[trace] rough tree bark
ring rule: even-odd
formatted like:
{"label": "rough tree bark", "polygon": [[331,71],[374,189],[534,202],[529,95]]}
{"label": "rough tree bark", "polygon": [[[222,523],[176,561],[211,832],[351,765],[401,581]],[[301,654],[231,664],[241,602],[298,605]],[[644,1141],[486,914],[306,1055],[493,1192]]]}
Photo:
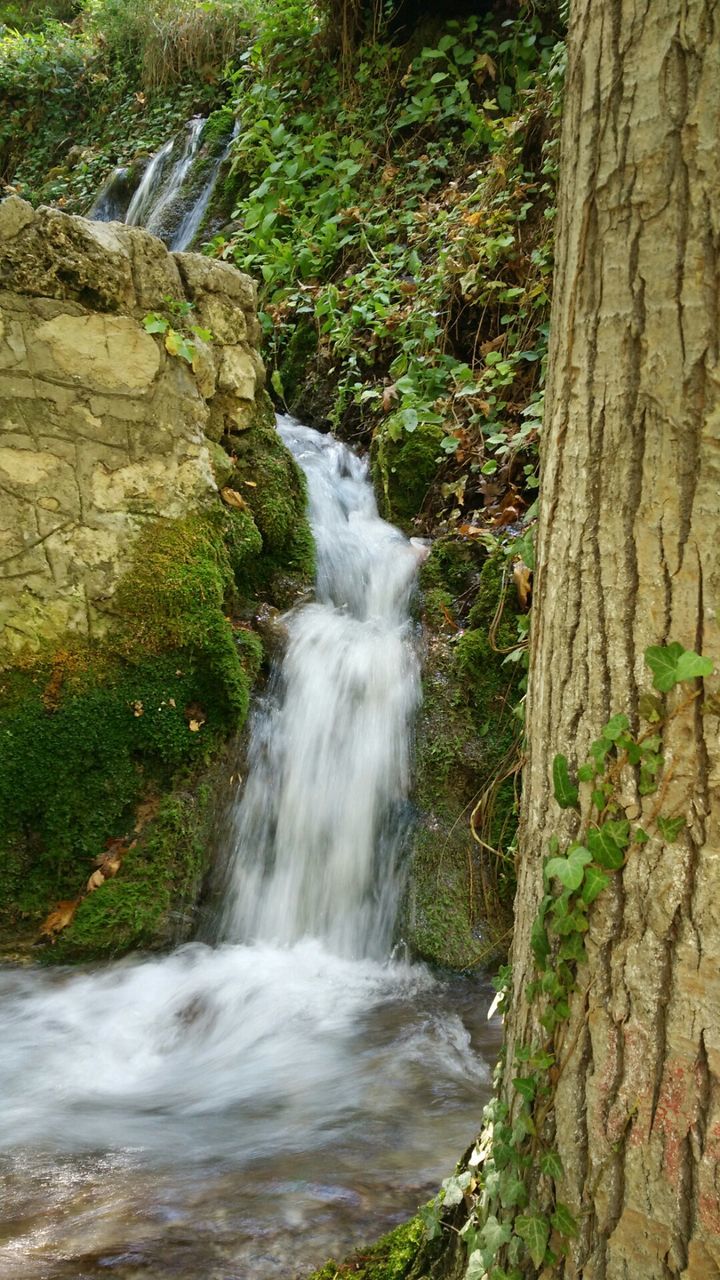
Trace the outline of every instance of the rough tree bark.
{"label": "rough tree bark", "polygon": [[[523,994],[532,972],[529,933],[542,885],[541,864],[551,832],[563,828],[549,777],[555,751],[579,758],[611,714],[625,710],[636,723],[639,691],[650,686],[642,655],[646,645],[675,641],[720,661],[720,370],[720,3],[716,0],[573,0],[558,223],[558,250],[528,710],[529,751],[522,822],[510,1044],[527,1034],[531,1014]],[[558,1274],[590,1280],[712,1280],[720,1275],[720,756],[718,714],[700,697],[667,730],[665,812],[687,813],[688,835],[672,846],[655,839],[631,853],[623,874],[596,904],[566,1044],[576,1044],[557,1087],[557,1138],[567,1176],[561,1195],[581,1220],[581,1235]],[[641,812],[629,785],[628,810]]]}

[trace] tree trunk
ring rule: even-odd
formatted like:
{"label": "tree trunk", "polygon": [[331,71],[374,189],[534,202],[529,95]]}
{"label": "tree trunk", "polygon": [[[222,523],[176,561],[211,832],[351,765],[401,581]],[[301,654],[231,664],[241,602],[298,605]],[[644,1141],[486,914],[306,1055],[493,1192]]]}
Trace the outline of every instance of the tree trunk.
{"label": "tree trunk", "polygon": [[[529,750],[522,821],[510,1045],[528,1035],[532,1015],[523,993],[533,974],[528,936],[542,888],[541,860],[554,830],[573,832],[553,799],[550,768],[555,751],[579,759],[611,714],[624,710],[637,725],[639,694],[651,682],[642,662],[645,646],[677,641],[718,661],[720,592],[720,11],[718,0],[573,0],[558,221],[558,249],[528,709]],[[676,845],[654,839],[630,853],[625,870],[594,906],[566,1044],[574,1046],[557,1085],[557,1142],[566,1172],[561,1197],[581,1220],[580,1236],[560,1270],[567,1280],[709,1280],[720,1275],[720,763],[718,706],[699,698],[667,727],[663,811],[688,815],[688,830]],[[628,782],[628,817],[652,810],[657,796],[639,802]]]}

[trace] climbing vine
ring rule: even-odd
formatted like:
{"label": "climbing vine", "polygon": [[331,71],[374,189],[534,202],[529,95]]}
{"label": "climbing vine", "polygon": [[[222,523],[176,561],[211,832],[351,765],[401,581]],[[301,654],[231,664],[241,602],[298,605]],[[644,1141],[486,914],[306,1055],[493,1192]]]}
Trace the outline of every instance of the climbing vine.
{"label": "climbing vine", "polygon": [[[554,835],[543,863],[543,893],[530,936],[536,974],[526,993],[542,1030],[535,1041],[515,1048],[510,1101],[497,1093],[483,1111],[483,1128],[464,1169],[445,1181],[437,1198],[423,1212],[429,1239],[440,1233],[444,1213],[464,1203],[469,1211],[461,1232],[469,1256],[464,1280],[523,1280],[530,1263],[548,1279],[580,1228],[572,1210],[558,1195],[565,1171],[554,1143],[554,1104],[557,1085],[575,1046],[568,1042],[571,999],[578,986],[593,905],[642,846],[654,838],[670,843],[677,841],[687,823],[683,814],[662,812],[669,772],[664,770],[663,736],[668,724],[700,695],[695,687],[669,709],[664,697],[678,685],[713,674],[713,661],[675,644],[648,647],[644,657],[653,677],[653,690],[640,697],[640,727],[635,731],[625,713],[612,716],[590,747],[586,759],[574,773],[565,754],[556,754],[552,766],[554,798],[561,809],[579,811],[580,833],[565,845]],[[642,821],[627,818],[620,792],[631,773],[640,797],[659,793],[654,808]],[[496,1008],[506,1011],[511,973],[506,966],[498,975]]]}

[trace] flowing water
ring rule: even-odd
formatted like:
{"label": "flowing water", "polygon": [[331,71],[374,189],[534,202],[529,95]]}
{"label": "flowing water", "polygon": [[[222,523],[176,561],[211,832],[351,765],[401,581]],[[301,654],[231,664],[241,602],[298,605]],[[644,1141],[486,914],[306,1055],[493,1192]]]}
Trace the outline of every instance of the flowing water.
{"label": "flowing water", "polygon": [[430,1194],[470,1141],[488,1090],[488,1063],[497,1039],[484,1017],[490,994],[478,980],[442,979],[392,953],[393,926],[402,884],[402,851],[408,825],[411,726],[419,695],[418,660],[409,607],[420,550],[378,517],[364,464],[333,440],[285,419],[279,430],[307,474],[318,557],[317,600],[289,614],[287,650],[253,719],[248,777],[228,837],[227,890],[213,945],[191,944],[166,957],[128,960],[93,972],[1,970],[0,1148],[4,1185],[0,1262],[2,1280],[89,1280],[104,1277],[200,1280],[289,1280],[391,1227]]}
{"label": "flowing water", "polygon": [[149,160],[139,184],[131,197],[128,188],[129,172],[127,168],[116,169],[96,199],[88,216],[99,221],[122,221],[129,225],[142,226],[165,241],[170,249],[182,251],[190,247],[197,235],[210,202],[219,173],[237,133],[237,125],[224,149],[211,161],[203,146],[206,120],[199,116],[191,119],[182,133],[166,142]]}

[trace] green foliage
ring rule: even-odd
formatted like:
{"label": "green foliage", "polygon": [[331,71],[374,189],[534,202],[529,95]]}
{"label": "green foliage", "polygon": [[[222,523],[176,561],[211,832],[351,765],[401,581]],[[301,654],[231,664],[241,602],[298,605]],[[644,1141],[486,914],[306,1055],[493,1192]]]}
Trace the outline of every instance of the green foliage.
{"label": "green foliage", "polygon": [[[0,123],[0,179],[33,202],[58,203],[70,212],[84,212],[115,165],[132,166],[135,159],[153,151],[195,113],[215,106],[223,91],[217,78],[210,84],[204,74],[187,74],[180,83],[146,94],[138,77],[137,59],[134,55],[118,61],[117,50],[99,24],[99,12],[93,23],[79,21],[70,26],[50,20],[36,30],[0,32],[0,92],[4,107]],[[151,5],[134,6],[150,19]],[[114,7],[124,13],[130,8],[124,3]]]}
{"label": "green foliage", "polygon": [[150,312],[143,317],[143,325],[147,333],[163,335],[165,348],[170,355],[176,356],[192,366],[196,356],[196,346],[193,337],[207,343],[212,341],[213,336],[210,331],[198,325],[190,323],[194,304],[185,300],[180,301],[167,296],[163,299],[166,309],[165,313]]}
{"label": "green foliage", "polygon": [[555,159],[549,150],[544,161],[541,116],[553,110],[549,88],[555,42],[529,10],[497,30],[492,19],[449,23],[434,47],[424,49],[412,60],[397,46],[368,41],[355,50],[351,84],[318,43],[313,8],[287,3],[266,19],[260,38],[232,77],[240,132],[234,147],[230,182],[236,192],[234,212],[243,229],[213,242],[210,249],[263,279],[262,318],[270,344],[273,389],[293,407],[305,356],[312,386],[306,394],[339,427],[375,431],[375,480],[387,513],[407,524],[421,511],[436,514],[439,503],[456,526],[509,482],[526,493],[536,485],[534,451],[540,426],[551,258],[549,244]]}
{"label": "green foliage", "polygon": [[69,22],[77,16],[82,4],[82,0],[7,0],[0,4],[0,36],[4,35],[2,28],[6,28],[11,32],[27,33],[39,31],[55,22]]}
{"label": "green foliage", "polygon": [[[650,832],[625,816],[621,799],[631,778],[642,795],[661,789],[662,735],[667,724],[687,707],[687,699],[659,712],[653,697],[646,705],[652,717],[649,728],[634,733],[626,714],[612,716],[573,779],[567,757],[558,754],[553,765],[554,796],[560,808],[580,810],[580,834],[563,848],[554,836],[543,869],[544,891],[530,937],[537,972],[527,991],[546,1039],[516,1045],[510,1102],[497,1095],[484,1110],[484,1130],[461,1175],[464,1197],[472,1199],[473,1209],[462,1231],[469,1256],[466,1277],[524,1277],[530,1264],[547,1275],[580,1227],[571,1208],[558,1197],[564,1175],[561,1159],[552,1144],[554,1096],[567,1053],[563,1054],[571,1003],[585,959],[584,936],[589,927],[592,904],[611,886],[613,878],[649,839],[674,842],[685,828],[685,816],[658,814],[659,801],[645,820]],[[675,644],[651,647],[645,655],[657,688],[670,687],[713,673],[713,662]],[[444,1212],[458,1203],[449,1183],[444,1185],[427,1216],[436,1235]],[[511,978],[507,968],[499,979],[500,1005],[506,1006]]]}
{"label": "green foliage", "polygon": [[653,686],[662,692],[669,692],[677,683],[709,675],[713,669],[711,661],[691,651],[686,651],[678,642],[665,646],[652,646],[647,649],[645,655],[646,661],[653,673]]}

